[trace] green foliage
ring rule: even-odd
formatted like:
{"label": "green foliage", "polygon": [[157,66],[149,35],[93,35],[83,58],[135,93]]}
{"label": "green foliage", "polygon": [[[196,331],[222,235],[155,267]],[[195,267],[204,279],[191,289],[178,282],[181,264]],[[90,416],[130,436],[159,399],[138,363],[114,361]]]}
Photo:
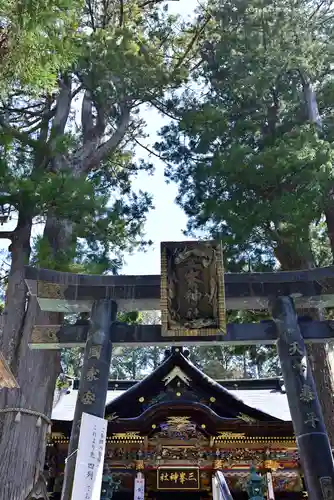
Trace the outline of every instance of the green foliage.
{"label": "green foliage", "polygon": [[[178,184],[177,201],[189,217],[188,234],[213,237],[223,241],[226,271],[239,272],[273,270],[279,268],[292,269],[332,263],[333,257],[327,234],[328,208],[332,204],[333,166],[333,84],[331,59],[334,47],[333,40],[332,8],[325,2],[303,1],[292,2],[270,0],[266,2],[232,0],[228,2],[210,2],[211,18],[201,52],[203,63],[196,71],[193,87],[165,102],[173,111],[174,119],[161,130],[161,140],[156,146],[157,153],[166,161],[166,178]],[[279,373],[276,351],[262,346],[255,349],[213,348],[193,352],[194,360],[216,377],[221,372],[228,376],[232,367],[243,376],[256,373]],[[252,322],[252,313],[239,320]],[[238,359],[238,369],[233,363]]]}
{"label": "green foliage", "polygon": [[69,349],[61,349],[61,362],[63,374],[58,380],[58,386],[60,387],[64,381],[64,375],[71,378],[80,378],[82,364],[83,362],[83,348],[73,348]]}
{"label": "green foliage", "polygon": [[84,3],[80,0],[36,0],[30,1],[0,0],[1,28],[0,33],[0,49],[1,79],[0,90],[6,92],[14,83],[37,92],[41,90],[53,90],[57,84],[58,72],[70,66],[75,60],[78,54],[78,44],[80,37],[78,26]]}
{"label": "green foliage", "polygon": [[[145,138],[145,123],[139,115],[139,106],[156,102],[168,90],[176,88],[187,78],[191,62],[197,58],[196,47],[201,23],[188,24],[172,16],[158,5],[146,7],[134,0],[120,5],[98,0],[79,3],[62,1],[52,5],[38,0],[31,4],[9,5],[7,15],[17,19],[18,26],[39,38],[39,28],[44,27],[43,35],[52,48],[40,47],[42,58],[44,49],[55,54],[60,60],[49,58],[58,79],[52,93],[40,92],[33,75],[23,72],[15,77],[15,84],[3,101],[0,114],[0,202],[9,202],[18,215],[24,213],[25,217],[44,222],[51,219],[60,227],[63,220],[63,229],[50,232],[48,224],[44,234],[35,241],[32,263],[44,267],[90,273],[116,272],[122,265],[124,253],[148,246],[143,230],[147,213],[152,207],[152,198],[148,192],[133,192],[132,180],[141,170],[152,171],[152,164],[134,158],[138,139]],[[68,43],[64,49],[71,59],[62,58],[58,45],[64,37]],[[43,66],[53,82],[53,74],[49,66]]]}
{"label": "green foliage", "polygon": [[[206,41],[202,48],[203,66],[197,70],[197,84],[205,81],[205,91],[200,96],[197,88],[192,94],[188,89],[180,98],[174,100],[174,113],[177,119],[161,131],[162,141],[156,145],[158,152],[168,163],[166,177],[179,185],[178,201],[189,217],[188,229],[190,233],[204,232],[222,239],[226,248],[227,264],[237,260],[242,266],[246,256],[252,261],[255,252],[264,265],[276,255],[282,266],[293,265],[279,247],[287,246],[310,261],[309,227],[316,227],[324,212],[333,178],[333,151],[331,115],[332,111],[332,88],[330,56],[333,52],[333,30],[325,6],[317,8],[312,1],[291,2],[231,2],[222,4],[213,2],[211,6],[213,15]],[[313,81],[318,94],[319,108],[326,125],[322,134],[314,124],[309,122],[309,92]]]}

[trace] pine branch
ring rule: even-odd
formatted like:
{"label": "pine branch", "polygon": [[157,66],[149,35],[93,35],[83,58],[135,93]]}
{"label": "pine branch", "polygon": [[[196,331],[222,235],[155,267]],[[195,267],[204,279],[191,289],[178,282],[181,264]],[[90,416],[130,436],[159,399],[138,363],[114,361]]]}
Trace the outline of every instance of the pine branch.
{"label": "pine branch", "polygon": [[123,26],[124,18],[124,0],[119,0],[120,2],[119,20],[119,27],[121,27]]}
{"label": "pine branch", "polygon": [[92,138],[94,129],[93,116],[92,103],[91,92],[86,88],[84,95],[81,108],[81,119],[83,135],[83,141],[85,145],[88,141],[88,140]]}
{"label": "pine branch", "polygon": [[160,102],[155,98],[150,101],[149,101],[151,105],[164,115],[172,119],[173,120],[180,121],[180,117],[178,117],[169,113],[164,107],[164,104]]}
{"label": "pine branch", "polygon": [[[144,8],[144,7],[157,5],[161,3],[166,0],[145,0],[141,5],[140,3],[139,8]],[[178,0],[170,0],[173,1],[180,1]]]}
{"label": "pine branch", "polygon": [[110,138],[105,142],[91,155],[84,158],[85,165],[84,166],[84,170],[87,171],[99,164],[102,160],[109,156],[118,146],[124,137],[125,134],[130,123],[130,109],[125,106],[123,110],[120,122],[117,128]]}
{"label": "pine branch", "polygon": [[60,82],[60,90],[56,102],[56,110],[52,125],[50,137],[51,137],[51,141],[55,137],[61,136],[64,132],[67,121],[70,111],[72,97],[71,88],[71,77],[68,75],[64,75]]}
{"label": "pine branch", "polygon": [[143,144],[137,139],[133,136],[132,139],[136,144],[145,150],[151,155],[155,156],[158,159],[163,162],[168,166],[171,167],[172,165],[162,156],[157,153],[153,150],[147,146]]}
{"label": "pine branch", "polygon": [[189,54],[194,47],[197,41],[198,40],[205,29],[212,16],[208,15],[201,26],[199,28],[195,33],[191,40],[190,41],[184,53],[178,62],[175,69],[178,69],[182,65]]}
{"label": "pine branch", "polygon": [[39,141],[34,140],[30,137],[29,133],[21,131],[17,129],[6,124],[2,117],[0,115],[0,126],[3,130],[3,132],[11,136],[19,141],[24,144],[27,145],[31,146],[33,149],[37,150],[40,146]]}

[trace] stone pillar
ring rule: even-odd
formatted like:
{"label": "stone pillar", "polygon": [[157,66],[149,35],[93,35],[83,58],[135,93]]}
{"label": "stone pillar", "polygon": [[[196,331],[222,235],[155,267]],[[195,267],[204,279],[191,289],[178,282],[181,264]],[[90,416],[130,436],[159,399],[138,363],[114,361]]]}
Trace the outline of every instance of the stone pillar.
{"label": "stone pillar", "polygon": [[277,347],[291,415],[302,467],[309,496],[312,500],[328,500],[334,498],[334,466],[332,453],[319,402],[312,373],[307,356],[304,341],[298,323],[296,311],[291,297],[284,296],[275,298],[270,301],[270,307],[277,329],[278,336]]}
{"label": "stone pillar", "polygon": [[62,494],[61,500],[71,500],[71,495],[73,484],[81,421],[82,413],[87,413],[102,418],[104,417],[112,350],[112,325],[116,322],[117,308],[117,304],[111,300],[107,299],[94,301],[90,319],[90,326],[86,344],[79,388],[71,434],[65,470]]}

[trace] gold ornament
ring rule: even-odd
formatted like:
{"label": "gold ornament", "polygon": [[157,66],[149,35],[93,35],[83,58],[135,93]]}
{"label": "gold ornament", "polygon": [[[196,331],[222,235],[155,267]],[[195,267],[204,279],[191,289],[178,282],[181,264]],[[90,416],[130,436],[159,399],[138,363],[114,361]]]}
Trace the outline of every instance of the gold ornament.
{"label": "gold ornament", "polygon": [[139,400],[140,403],[142,403],[146,400],[145,399],[144,397],[140,397]]}
{"label": "gold ornament", "polygon": [[240,419],[246,422],[247,423],[252,424],[256,423],[256,419],[253,418],[243,413],[240,413],[236,416]]}
{"label": "gold ornament", "polygon": [[191,423],[190,421],[190,417],[186,416],[172,416],[174,417],[169,417],[167,418],[167,422],[168,426],[173,427],[180,429],[187,426]]}
{"label": "gold ornament", "polygon": [[218,438],[222,440],[241,439],[245,438],[245,433],[239,433],[224,431],[219,431],[219,435]]}
{"label": "gold ornament", "polygon": [[142,460],[136,460],[135,463],[135,468],[137,471],[144,470],[144,461]]}
{"label": "gold ornament", "polygon": [[135,440],[141,440],[141,438],[139,434],[139,431],[128,431],[130,432],[118,433],[114,433],[113,435],[113,439],[122,440],[132,441]]}
{"label": "gold ornament", "polygon": [[263,467],[268,470],[271,470],[275,472],[277,470],[281,468],[280,464],[276,461],[272,460],[265,460],[263,464]]}

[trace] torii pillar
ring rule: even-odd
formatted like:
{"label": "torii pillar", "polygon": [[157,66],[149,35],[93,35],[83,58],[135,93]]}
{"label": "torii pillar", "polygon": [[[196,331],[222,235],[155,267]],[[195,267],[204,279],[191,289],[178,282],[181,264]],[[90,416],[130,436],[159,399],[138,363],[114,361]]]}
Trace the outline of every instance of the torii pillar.
{"label": "torii pillar", "polygon": [[304,340],[300,330],[294,305],[292,298],[288,296],[282,296],[271,299],[269,304],[277,329],[278,336],[277,347],[291,415],[302,467],[309,497],[312,500],[334,500],[334,465],[332,451],[326,430],[311,368],[307,358]]}
{"label": "torii pillar", "polygon": [[65,469],[64,479],[61,500],[71,500],[77,453],[82,415],[84,412],[104,419],[110,366],[112,351],[112,341],[111,336],[117,313],[117,305],[114,301],[107,299],[94,301],[90,319],[90,327],[88,333],[80,382],[78,397],[76,404],[74,417]]}

